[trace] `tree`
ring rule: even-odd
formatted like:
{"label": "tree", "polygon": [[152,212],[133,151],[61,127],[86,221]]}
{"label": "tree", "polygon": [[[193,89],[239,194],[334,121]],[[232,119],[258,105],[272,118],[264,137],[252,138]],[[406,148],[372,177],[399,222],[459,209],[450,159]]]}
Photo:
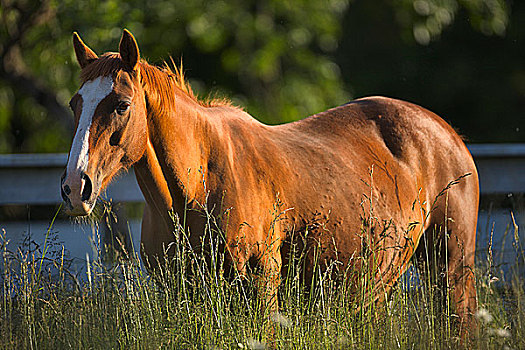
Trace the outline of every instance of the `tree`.
{"label": "tree", "polygon": [[[136,35],[143,53],[152,63],[161,63],[171,56],[177,61],[182,60],[191,84],[200,95],[219,94],[230,97],[254,116],[265,122],[278,123],[298,119],[348,101],[353,82],[350,77],[345,85],[337,59],[355,49],[339,45],[348,34],[342,24],[342,20],[358,8],[359,1],[350,4],[348,0],[309,1],[305,0],[233,1],[212,0],[181,1],[161,0],[139,1],[109,0],[105,1],[41,0],[0,0],[2,24],[0,28],[0,152],[38,152],[67,151],[71,139],[72,117],[66,106],[70,97],[78,87],[78,69],[71,45],[71,32],[78,31],[86,42],[99,53],[116,49],[123,28],[128,28]],[[503,35],[507,27],[508,9],[502,0],[385,0],[401,30],[392,35],[425,44],[436,41],[462,9],[466,10],[474,28],[485,33]]]}
{"label": "tree", "polygon": [[[400,98],[417,103],[434,111],[451,123],[470,142],[525,142],[525,119],[522,114],[525,106],[525,28],[522,24],[525,16],[525,3],[515,2],[511,12],[502,4],[491,17],[488,5],[501,3],[496,1],[470,1],[471,4],[486,3],[477,7],[479,14],[459,1],[439,1],[443,3],[453,4],[454,22],[442,27],[439,35],[424,45],[419,44],[412,32],[424,19],[415,9],[417,1],[413,2],[412,7],[399,9],[389,0],[377,1],[356,0],[352,4],[353,11],[348,11],[343,21],[343,31],[347,34],[342,37],[336,61],[341,68],[343,79],[351,84],[354,96],[358,97],[373,94],[378,94]],[[501,20],[505,25],[505,32],[483,28],[490,23],[499,23],[502,10],[508,15]],[[411,15],[404,16],[400,15],[392,16],[392,11],[408,11]],[[409,21],[399,20],[408,17]]]}
{"label": "tree", "polygon": [[328,54],[337,48],[337,39],[340,32],[339,21],[347,5],[346,0],[333,0],[323,3],[304,1],[271,1],[264,3],[253,1],[206,1],[178,2],[157,0],[124,2],[120,1],[43,1],[28,0],[13,2],[3,0],[1,13],[4,23],[0,36],[2,42],[0,99],[3,107],[0,112],[0,131],[5,141],[0,146],[0,151],[37,151],[66,150],[69,142],[68,130],[71,124],[69,114],[64,107],[77,86],[78,67],[74,61],[70,42],[73,30],[79,31],[87,43],[97,51],[115,50],[122,28],[126,27],[136,34],[144,54],[156,63],[171,56],[184,58],[185,67],[198,92],[206,94],[213,90],[233,96],[234,101],[245,106],[252,113],[265,121],[274,122],[295,119],[349,99],[336,66]]}

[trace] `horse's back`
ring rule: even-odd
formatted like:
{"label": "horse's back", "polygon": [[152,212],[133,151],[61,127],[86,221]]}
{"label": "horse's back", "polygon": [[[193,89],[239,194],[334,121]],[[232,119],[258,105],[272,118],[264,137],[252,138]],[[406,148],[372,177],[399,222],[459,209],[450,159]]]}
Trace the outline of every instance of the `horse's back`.
{"label": "horse's back", "polygon": [[298,149],[302,152],[311,146],[329,154],[335,154],[338,161],[356,165],[369,163],[367,167],[372,165],[371,161],[393,165],[410,172],[409,176],[418,181],[418,186],[424,186],[430,193],[437,195],[448,182],[468,173],[474,175],[477,184],[477,173],[473,160],[462,139],[449,124],[432,112],[412,103],[385,97],[368,97],[353,101],[294,123],[283,125],[283,132],[287,143],[293,145],[289,148],[301,145]]}
{"label": "horse's back", "polygon": [[434,149],[438,145],[444,147],[457,149],[465,154],[466,149],[462,139],[449,124],[432,112],[413,103],[386,97],[375,96],[358,99],[294,123],[288,124],[290,128],[315,137],[331,139],[345,134],[351,134],[358,138],[364,137],[376,141],[381,141],[397,159],[410,159],[413,155],[410,151],[413,146],[421,151]]}

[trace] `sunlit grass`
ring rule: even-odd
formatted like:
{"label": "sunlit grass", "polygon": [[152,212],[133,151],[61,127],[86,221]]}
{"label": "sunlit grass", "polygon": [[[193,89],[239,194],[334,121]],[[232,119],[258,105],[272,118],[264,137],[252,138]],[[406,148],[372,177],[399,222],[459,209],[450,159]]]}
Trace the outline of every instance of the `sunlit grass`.
{"label": "sunlit grass", "polygon": [[[89,348],[262,349],[273,347],[287,349],[445,349],[465,346],[477,349],[525,349],[524,323],[525,319],[523,277],[518,275],[504,276],[494,264],[492,246],[480,247],[489,253],[484,261],[479,261],[476,272],[479,307],[477,315],[478,329],[470,343],[461,343],[456,329],[453,308],[443,307],[439,301],[441,293],[438,285],[418,278],[426,272],[412,268],[394,288],[386,302],[374,303],[365,292],[357,302],[340,280],[348,277],[348,271],[338,271],[337,264],[325,269],[316,269],[313,285],[303,285],[301,251],[291,251],[288,274],[283,280],[279,293],[280,313],[266,315],[256,292],[256,277],[224,276],[224,256],[218,249],[211,249],[212,256],[195,251],[188,242],[188,234],[174,217],[178,229],[174,232],[176,244],[171,247],[173,255],[159,259],[160,269],[150,274],[145,271],[136,255],[125,256],[108,267],[98,261],[87,261],[83,276],[72,275],[62,247],[47,242],[44,257],[41,251],[10,251],[8,241],[2,244],[2,289],[0,309],[0,349]],[[515,237],[516,266],[525,262],[516,227],[509,227],[509,233]],[[203,240],[221,236],[214,221],[210,218]],[[365,269],[357,274],[361,285],[374,289],[370,272]],[[217,248],[219,241],[210,243]]]}

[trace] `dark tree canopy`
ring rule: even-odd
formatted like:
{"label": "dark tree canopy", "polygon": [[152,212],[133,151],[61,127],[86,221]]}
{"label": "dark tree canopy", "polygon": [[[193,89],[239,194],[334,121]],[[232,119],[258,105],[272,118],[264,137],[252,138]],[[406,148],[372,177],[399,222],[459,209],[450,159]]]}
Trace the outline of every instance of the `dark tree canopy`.
{"label": "dark tree canopy", "polygon": [[[443,28],[441,32],[423,45],[419,44],[415,36],[408,35],[410,28],[397,21],[386,1],[369,2],[361,0],[353,3],[352,11],[348,11],[343,21],[343,32],[347,34],[342,37],[336,61],[342,70],[343,81],[349,82],[349,88],[354,97],[379,94],[405,99],[422,105],[436,112],[455,127],[471,142],[525,142],[525,29],[525,2],[514,2],[509,18],[493,19],[481,16],[488,16],[486,11],[472,15],[472,7],[460,8],[454,15],[454,22]],[[488,27],[492,22],[496,28]],[[504,30],[499,26],[505,24]]]}
{"label": "dark tree canopy", "polygon": [[168,0],[132,1],[112,0],[104,1],[0,0],[0,152],[66,152],[71,141],[72,117],[66,103],[78,85],[78,69],[71,43],[71,33],[76,30],[96,52],[115,51],[123,28],[129,28],[138,39],[143,53],[150,62],[161,64],[172,57],[177,62],[181,61],[193,88],[201,95],[213,94],[228,97],[263,122],[278,123],[299,119],[364,95],[382,94],[416,102],[442,115],[471,140],[478,142],[524,141],[523,111],[525,95],[524,3],[493,0],[386,0],[379,1],[349,0],[305,1],[298,0],[246,1],[174,1]]}

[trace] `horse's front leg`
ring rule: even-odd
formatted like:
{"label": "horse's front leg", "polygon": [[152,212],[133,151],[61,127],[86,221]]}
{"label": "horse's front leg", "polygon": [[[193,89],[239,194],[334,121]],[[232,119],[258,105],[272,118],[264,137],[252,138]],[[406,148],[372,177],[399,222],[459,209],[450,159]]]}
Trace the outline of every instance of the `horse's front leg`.
{"label": "horse's front leg", "polygon": [[261,314],[264,318],[265,324],[264,328],[267,337],[266,341],[267,341],[268,348],[272,349],[276,348],[276,328],[280,325],[276,323],[281,319],[278,314],[279,310],[278,291],[281,280],[281,274],[282,262],[279,248],[277,248],[264,253],[263,254],[259,261],[260,270],[260,274],[256,280],[257,282],[258,295],[260,299],[261,311],[260,309]]}
{"label": "horse's front leg", "polygon": [[260,261],[261,273],[258,283],[258,291],[264,310],[264,315],[271,316],[279,311],[278,296],[278,291],[281,280],[281,274],[282,262],[279,248],[269,253],[263,255]]}
{"label": "horse's front leg", "polygon": [[[280,251],[277,247],[271,250],[268,249],[259,254],[255,253],[256,249],[251,253],[235,247],[229,249],[230,253],[230,262],[235,268],[237,276],[243,279],[250,275],[254,283],[260,301],[261,309],[261,315],[269,316],[278,311],[279,307],[278,302],[278,290],[281,280],[281,270],[282,264]],[[248,269],[250,258],[258,256],[257,263],[258,268],[255,270]]]}

